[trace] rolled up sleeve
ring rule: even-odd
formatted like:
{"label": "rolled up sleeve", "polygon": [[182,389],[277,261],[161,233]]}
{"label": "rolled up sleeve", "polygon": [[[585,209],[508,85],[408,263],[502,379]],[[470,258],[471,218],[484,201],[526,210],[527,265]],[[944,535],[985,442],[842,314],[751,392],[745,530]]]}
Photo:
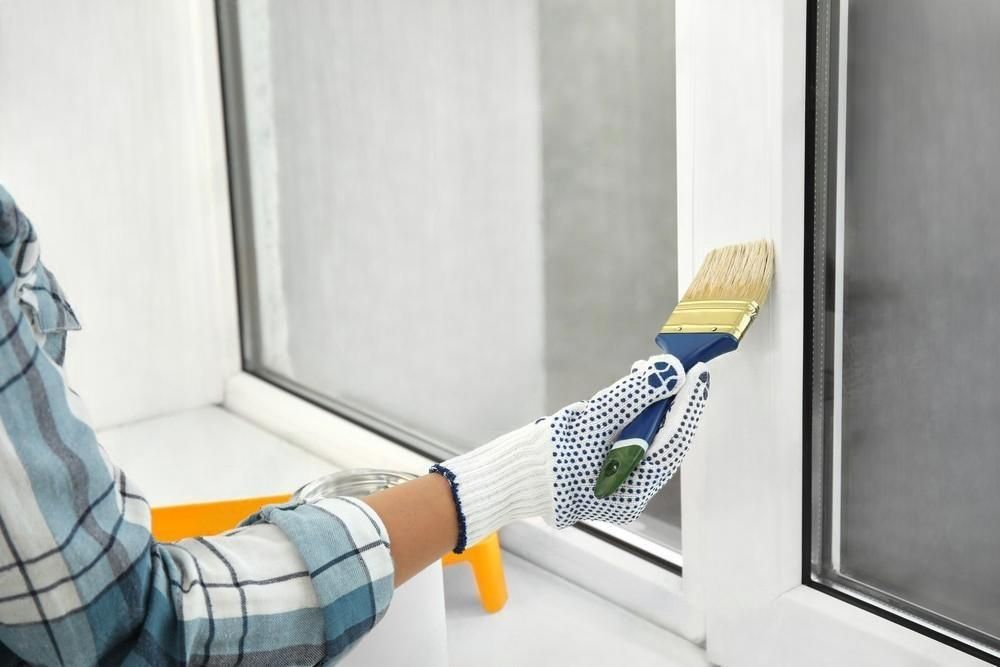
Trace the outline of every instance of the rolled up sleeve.
{"label": "rolled up sleeve", "polygon": [[81,665],[242,664],[311,665],[340,657],[383,616],[391,600],[394,574],[387,533],[376,513],[358,500],[342,498],[267,506],[229,533],[160,544],[151,537],[151,509],[140,491],[108,459],[84,417],[80,401],[66,384],[60,364],[65,330],[76,326],[76,319],[50,273],[39,274],[27,306],[18,294],[31,269],[44,270],[39,262],[22,270],[25,243],[36,243],[31,226],[0,187],[0,445],[0,664]]}

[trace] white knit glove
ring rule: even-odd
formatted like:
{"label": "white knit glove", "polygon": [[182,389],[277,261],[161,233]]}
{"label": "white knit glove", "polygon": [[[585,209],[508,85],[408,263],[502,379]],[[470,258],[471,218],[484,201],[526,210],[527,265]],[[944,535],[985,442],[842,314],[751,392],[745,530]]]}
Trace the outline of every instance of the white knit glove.
{"label": "white knit glove", "polygon": [[[454,551],[458,553],[511,521],[539,515],[560,529],[582,520],[598,520],[621,524],[632,522],[677,469],[688,450],[708,396],[709,374],[704,364],[697,364],[686,373],[677,359],[670,355],[660,355],[634,363],[630,374],[586,401],[576,402],[548,417],[498,438],[474,450],[431,467],[431,471],[441,474],[450,482],[459,518],[459,539]],[[592,492],[604,458],[620,431],[648,405],[677,394],[675,401],[645,457],[617,491],[600,500]]]}

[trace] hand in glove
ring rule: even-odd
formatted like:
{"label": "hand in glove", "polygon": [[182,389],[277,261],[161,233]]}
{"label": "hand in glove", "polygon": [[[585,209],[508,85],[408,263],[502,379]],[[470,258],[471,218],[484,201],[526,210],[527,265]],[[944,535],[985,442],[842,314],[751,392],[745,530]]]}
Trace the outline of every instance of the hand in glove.
{"label": "hand in glove", "polygon": [[[708,396],[709,374],[704,364],[697,364],[686,373],[677,359],[670,355],[660,355],[634,363],[630,374],[585,401],[574,403],[546,418],[502,436],[474,450],[433,466],[431,470],[444,476],[451,485],[459,519],[458,552],[515,519],[540,516],[560,529],[582,520],[598,520],[621,524],[632,522],[678,468],[690,446]],[[618,433],[650,404],[677,394],[677,398],[644,458],[621,487],[607,498],[599,499],[592,493],[600,468]]]}

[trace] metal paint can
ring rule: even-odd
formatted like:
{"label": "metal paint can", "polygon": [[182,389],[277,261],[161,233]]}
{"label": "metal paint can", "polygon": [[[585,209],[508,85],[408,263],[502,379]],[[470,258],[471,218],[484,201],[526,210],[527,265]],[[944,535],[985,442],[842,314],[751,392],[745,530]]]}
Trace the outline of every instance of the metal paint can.
{"label": "metal paint can", "polygon": [[308,501],[329,497],[344,496],[360,498],[417,478],[412,473],[373,469],[353,469],[330,474],[319,478],[303,486],[295,492],[294,499]]}

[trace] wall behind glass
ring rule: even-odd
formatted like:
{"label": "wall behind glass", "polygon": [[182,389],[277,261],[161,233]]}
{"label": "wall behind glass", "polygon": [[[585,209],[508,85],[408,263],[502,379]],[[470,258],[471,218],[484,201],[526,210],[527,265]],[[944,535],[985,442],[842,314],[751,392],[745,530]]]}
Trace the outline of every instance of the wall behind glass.
{"label": "wall behind glass", "polygon": [[[651,340],[676,300],[673,5],[659,0],[617,2],[553,0],[311,1],[288,3],[247,0],[238,3],[254,230],[261,366],[326,396],[419,433],[454,451],[465,450],[590,394],[627,371],[631,361],[657,351]],[[679,482],[658,499],[656,515],[677,526]],[[645,529],[674,544],[676,531],[650,517]]]}

